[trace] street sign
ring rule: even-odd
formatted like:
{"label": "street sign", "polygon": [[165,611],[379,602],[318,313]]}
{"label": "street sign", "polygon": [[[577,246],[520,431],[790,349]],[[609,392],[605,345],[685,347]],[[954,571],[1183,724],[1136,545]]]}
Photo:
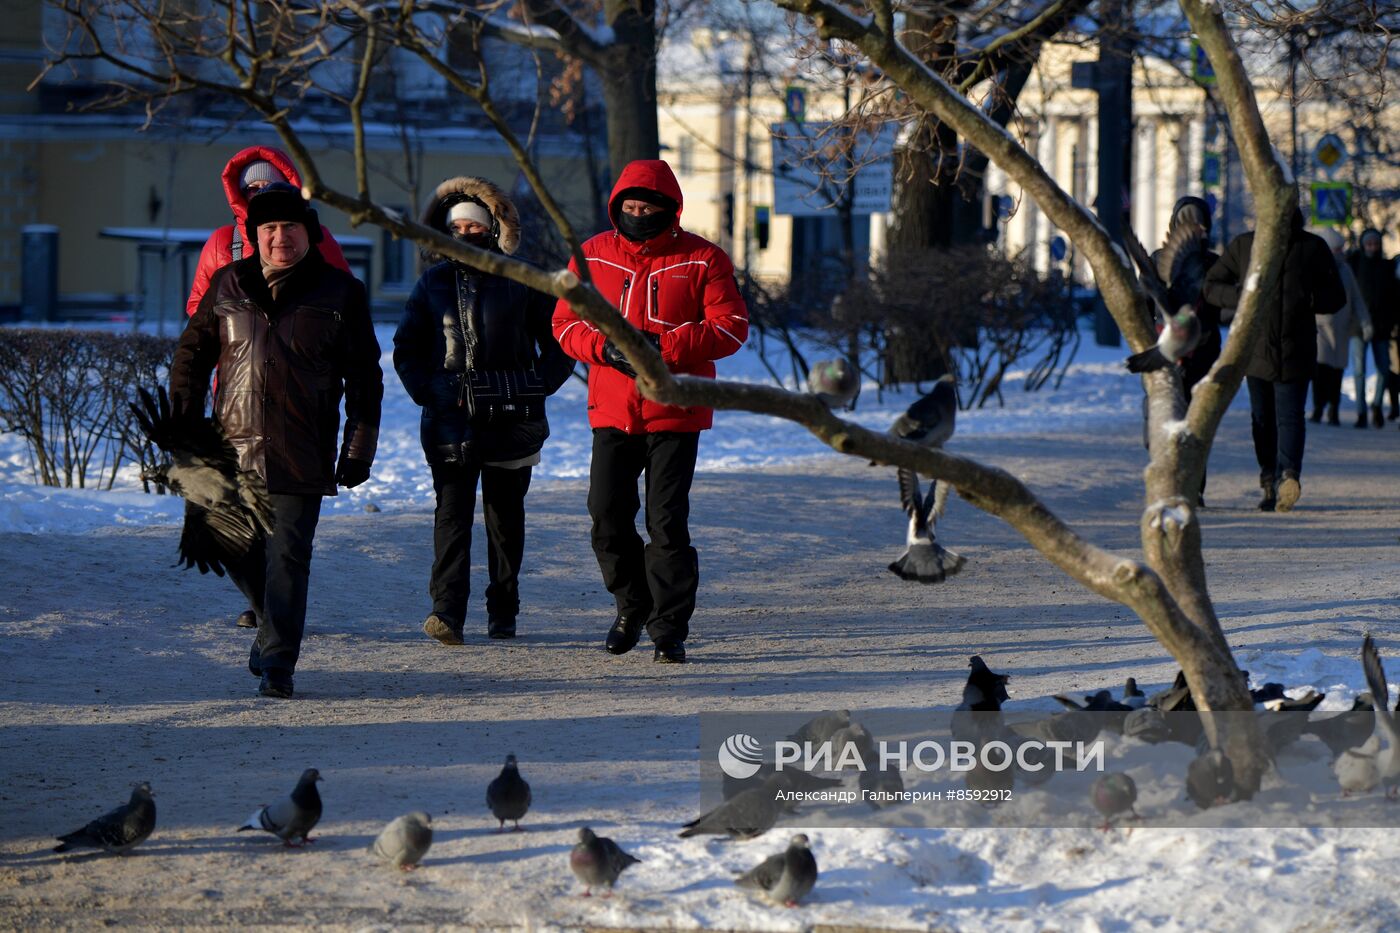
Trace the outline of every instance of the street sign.
{"label": "street sign", "polygon": [[805,122],[805,91],[801,86],[790,85],[785,88],[784,97],[784,105],[786,118],[800,126]]}
{"label": "street sign", "polygon": [[1058,262],[1063,260],[1067,254],[1067,247],[1066,242],[1063,237],[1056,235],[1051,240],[1049,246],[1050,254],[1053,260]]}
{"label": "street sign", "polygon": [[1313,224],[1344,226],[1351,222],[1352,184],[1346,182],[1315,182],[1311,184],[1312,208],[1312,220]]}
{"label": "street sign", "polygon": [[1220,152],[1206,151],[1203,156],[1201,179],[1202,183],[1205,187],[1220,187],[1222,176],[1222,161]]}
{"label": "street sign", "polygon": [[1348,153],[1341,139],[1336,134],[1328,133],[1315,146],[1312,154],[1314,162],[1331,178],[1335,173],[1348,159]]}
{"label": "street sign", "polygon": [[771,124],[774,196],[773,213],[797,216],[817,216],[836,211],[849,190],[853,214],[864,215],[889,212],[893,178],[892,153],[898,127],[893,123],[885,124],[876,132],[861,130],[856,132],[848,154],[842,152],[839,144],[848,130],[825,122],[799,124],[789,123]]}
{"label": "street sign", "polygon": [[1216,75],[1210,62],[1198,40],[1193,38],[1191,43],[1192,75],[1193,80],[1202,85],[1212,85],[1216,83]]}

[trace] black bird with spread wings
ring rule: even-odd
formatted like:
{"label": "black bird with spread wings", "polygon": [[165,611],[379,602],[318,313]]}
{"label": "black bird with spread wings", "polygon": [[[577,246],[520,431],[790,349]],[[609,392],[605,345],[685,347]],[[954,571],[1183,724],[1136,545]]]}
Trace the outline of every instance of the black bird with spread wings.
{"label": "black bird with spread wings", "polygon": [[228,565],[238,563],[273,530],[274,517],[266,483],[256,471],[240,470],[238,455],[217,424],[206,417],[176,417],[172,412],[169,397],[163,387],[157,387],[155,396],[140,388],[141,403],[130,406],[145,436],[170,458],[145,477],[166,487],[186,499],[185,521],[179,544],[180,565],[223,576]]}
{"label": "black bird with spread wings", "polygon": [[1130,227],[1125,226],[1124,233],[1128,250],[1139,269],[1139,279],[1154,302],[1156,322],[1161,329],[1156,345],[1129,357],[1126,364],[1130,371],[1137,373],[1154,371],[1177,363],[1201,342],[1202,327],[1195,308],[1207,267],[1208,241],[1204,228],[1190,223],[1182,223],[1171,230],[1155,261],[1148,254]]}
{"label": "black bird with spread wings", "polygon": [[[900,466],[898,477],[902,505],[909,519],[905,551],[888,569],[903,579],[924,583],[937,583],[958,572],[966,562],[963,557],[940,546],[935,539],[934,526],[946,507],[947,485],[931,480],[927,495],[921,492],[919,478],[915,471]],[[889,434],[937,450],[952,436],[955,428],[957,405],[956,392],[952,376],[944,375],[934,386],[931,392],[917,400],[892,425]]]}

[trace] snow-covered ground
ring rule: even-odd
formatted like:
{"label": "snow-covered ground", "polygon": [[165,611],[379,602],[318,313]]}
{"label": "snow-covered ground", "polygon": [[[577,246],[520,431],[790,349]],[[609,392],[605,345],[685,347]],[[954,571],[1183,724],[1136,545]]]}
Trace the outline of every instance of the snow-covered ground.
{"label": "snow-covered ground", "polygon": [[[231,625],[240,603],[227,581],[174,570],[177,503],[132,492],[39,491],[23,482],[24,458],[13,437],[0,436],[0,791],[6,814],[0,840],[0,926],[198,927],[631,929],[1380,930],[1400,926],[1391,880],[1400,869],[1394,829],[1187,829],[1153,826],[1153,795],[1181,796],[1179,776],[1143,783],[1142,826],[1133,830],[990,828],[829,828],[800,813],[752,843],[676,838],[699,806],[698,717],[709,712],[952,708],[974,653],[1010,676],[1013,708],[1051,710],[1051,693],[1082,694],[1135,676],[1149,692],[1170,682],[1175,666],[1135,617],[1074,585],[1005,526],[955,500],[939,536],[969,559],[963,574],[935,587],[908,585],[884,571],[905,533],[889,472],[833,455],[795,426],[726,412],[703,441],[692,514],[703,579],[688,666],[659,668],[642,649],[618,659],[599,650],[611,613],[588,543],[584,496],[589,448],[579,384],[550,404],[554,432],[532,491],[520,639],[488,643],[475,601],[465,648],[446,650],[420,635],[431,546],[431,502],[411,408],[386,361],[386,421],[374,481],[334,502],[318,533],[305,647],[292,703],[259,700],[242,665],[250,634]],[[1244,400],[1236,400],[1216,442],[1202,523],[1212,595],[1233,650],[1252,679],[1326,691],[1325,709],[1345,709],[1363,684],[1356,655],[1363,632],[1375,632],[1393,683],[1400,660],[1399,484],[1400,432],[1311,427],[1302,505],[1291,515],[1260,515]],[[1140,390],[1115,351],[1085,346],[1061,389],[1028,395],[1008,384],[1008,407],[961,414],[954,449],[1014,472],[1096,544],[1135,554],[1141,501]],[[125,859],[52,855],[51,839],[125,798],[135,779],[154,784],[161,822],[150,840]],[[316,845],[297,853],[232,829],[259,803],[276,800],[308,765],[321,768],[326,809]],[[823,874],[808,904],[775,909],[733,887],[732,876],[782,847],[798,829],[809,834]],[[579,826],[590,825],[640,858],[611,899],[580,898],[566,858]],[[432,813],[438,837],[421,871],[406,877],[376,865],[363,850],[387,819],[420,807]],[[518,754],[535,799],[523,833],[496,834],[481,795],[508,751]],[[866,392],[856,420],[883,428],[910,399]],[[761,369],[747,352],[721,369],[728,378],[758,378]]]}

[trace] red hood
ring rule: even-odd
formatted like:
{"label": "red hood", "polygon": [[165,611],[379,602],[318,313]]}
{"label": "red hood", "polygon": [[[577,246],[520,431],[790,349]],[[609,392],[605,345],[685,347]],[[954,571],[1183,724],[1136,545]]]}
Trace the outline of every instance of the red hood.
{"label": "red hood", "polygon": [[274,148],[261,146],[253,146],[244,149],[237,153],[228,161],[222,175],[222,181],[228,203],[235,216],[237,224],[241,229],[246,219],[247,203],[239,187],[239,183],[242,172],[251,162],[266,161],[270,163],[287,178],[288,182],[297,187],[301,188],[301,179],[293,161],[282,151]]}
{"label": "red hood", "polygon": [[683,208],[683,195],[669,164],[663,160],[636,160],[628,164],[622,171],[612,191],[609,201],[609,215],[616,229],[616,217],[622,207],[618,196],[628,188],[643,188],[661,193],[675,201],[678,206],[675,228],[679,228],[679,221]]}

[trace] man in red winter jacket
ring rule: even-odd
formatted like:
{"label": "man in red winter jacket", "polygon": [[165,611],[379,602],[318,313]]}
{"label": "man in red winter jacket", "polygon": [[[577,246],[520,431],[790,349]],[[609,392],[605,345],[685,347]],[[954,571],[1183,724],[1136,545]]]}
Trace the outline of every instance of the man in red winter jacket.
{"label": "man in red winter jacket", "polygon": [[[696,462],[699,432],[713,425],[710,408],[668,406],[643,398],[636,389],[634,369],[604,334],[560,301],[553,314],[553,333],[568,356],[588,364],[588,413],[594,436],[588,504],[593,523],[591,539],[607,588],[616,600],[617,614],[606,640],[606,650],[620,656],[637,644],[644,624],[655,645],[654,661],[682,664],[698,585],[698,561],[688,533],[689,493]],[[711,242],[680,229],[683,195],[667,162],[638,159],[624,168],[610,196],[609,213],[615,229],[594,236],[581,247],[594,285],[656,348],[672,373],[714,378],[714,360],[736,353],[748,336],[748,318],[729,257]],[[644,546],[634,522],[640,506],[637,482],[645,473],[647,542]]]}
{"label": "man in red winter jacket", "polygon": [[[215,229],[202,248],[187,304],[187,316],[193,316],[213,274],[229,263],[253,254],[257,245],[245,243],[243,229],[247,214],[248,198],[270,183],[286,182],[300,189],[301,180],[294,163],[285,153],[273,147],[253,146],[236,153],[227,163],[222,174],[222,182],[229,206],[234,216],[234,223]],[[347,272],[351,271],[340,247],[330,233],[323,228],[323,238],[316,244],[322,256],[333,266]]]}

